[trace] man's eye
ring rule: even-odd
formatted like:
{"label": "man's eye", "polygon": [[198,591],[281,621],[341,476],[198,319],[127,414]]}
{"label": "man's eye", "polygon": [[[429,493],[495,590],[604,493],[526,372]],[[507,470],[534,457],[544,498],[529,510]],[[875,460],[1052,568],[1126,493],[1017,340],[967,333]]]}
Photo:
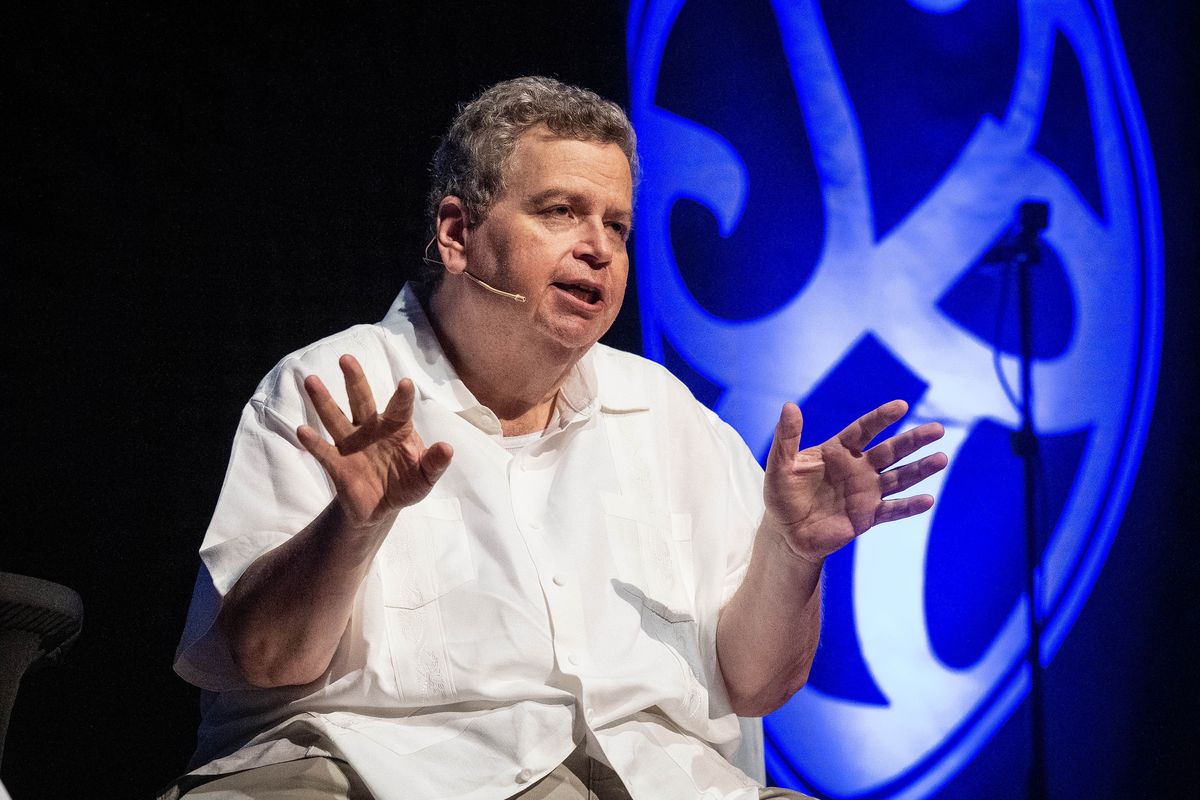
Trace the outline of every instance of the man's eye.
{"label": "man's eye", "polygon": [[546,210],[546,213],[552,216],[565,217],[570,216],[571,212],[570,208],[567,206],[555,206]]}
{"label": "man's eye", "polygon": [[628,237],[629,227],[623,223],[613,222],[609,224],[609,228],[621,238],[624,239]]}

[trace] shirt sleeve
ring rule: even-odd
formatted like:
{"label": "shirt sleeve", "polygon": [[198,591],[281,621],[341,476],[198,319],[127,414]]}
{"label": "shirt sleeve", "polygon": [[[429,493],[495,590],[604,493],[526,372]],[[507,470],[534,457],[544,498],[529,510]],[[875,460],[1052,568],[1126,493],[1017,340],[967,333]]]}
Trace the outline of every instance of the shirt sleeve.
{"label": "shirt sleeve", "polygon": [[231,457],[216,509],[200,550],[201,565],[195,585],[182,639],[176,653],[175,670],[182,678],[199,687],[214,691],[249,688],[233,661],[227,641],[215,623],[224,596],[256,559],[308,525],[332,499],[332,488],[316,460],[311,457],[296,438],[295,429],[302,423],[312,424],[313,413],[302,390],[300,370],[285,364],[269,375],[243,412],[234,440]]}
{"label": "shirt sleeve", "polygon": [[730,426],[710,411],[714,426],[726,450],[727,477],[730,529],[727,534],[726,565],[720,605],[724,606],[732,597],[743,581],[747,572],[755,536],[764,512],[763,489],[763,470],[739,434]]}

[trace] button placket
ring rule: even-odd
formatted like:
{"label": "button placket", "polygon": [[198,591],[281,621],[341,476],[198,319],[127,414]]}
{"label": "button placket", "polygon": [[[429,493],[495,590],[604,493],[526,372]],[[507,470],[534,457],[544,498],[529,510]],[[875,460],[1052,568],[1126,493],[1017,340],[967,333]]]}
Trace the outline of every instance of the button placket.
{"label": "button placket", "polygon": [[[513,512],[519,530],[525,541],[539,579],[553,633],[553,646],[560,669],[567,671],[584,663],[582,642],[584,618],[577,581],[572,580],[573,574],[561,568],[547,539],[546,520],[540,514],[549,487],[540,486],[539,479],[546,475],[543,470],[533,469],[529,454],[523,453],[511,459],[509,471],[509,482]],[[532,514],[527,513],[529,508],[537,510]]]}

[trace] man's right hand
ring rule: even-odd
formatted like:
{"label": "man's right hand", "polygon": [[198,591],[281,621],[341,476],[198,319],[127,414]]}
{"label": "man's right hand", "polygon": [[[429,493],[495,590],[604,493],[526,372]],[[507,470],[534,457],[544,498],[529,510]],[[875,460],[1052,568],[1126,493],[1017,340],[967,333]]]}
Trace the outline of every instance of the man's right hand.
{"label": "man's right hand", "polygon": [[321,421],[332,437],[332,444],[324,440],[313,427],[304,424],[296,430],[300,442],[319,462],[332,480],[346,524],[355,528],[373,528],[393,518],[401,509],[421,501],[449,466],[454,451],[448,443],[438,442],[426,448],[412,423],[414,392],[412,381],[406,378],[401,380],[382,414],[377,413],[372,393],[360,365],[354,357],[347,354],[340,358],[352,418],[348,419],[319,378],[313,375],[306,378],[304,385]]}

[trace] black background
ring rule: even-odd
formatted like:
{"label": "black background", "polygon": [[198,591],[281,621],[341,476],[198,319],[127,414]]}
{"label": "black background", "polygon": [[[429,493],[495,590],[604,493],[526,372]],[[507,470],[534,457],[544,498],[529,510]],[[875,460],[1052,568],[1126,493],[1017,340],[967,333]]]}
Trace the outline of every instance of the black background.
{"label": "black background", "polygon": [[[347,3],[300,15],[285,10],[178,11],[146,5],[79,2],[33,12],[5,7],[0,24],[0,129],[5,133],[2,229],[5,519],[0,569],[52,579],[79,590],[88,612],[84,633],[66,662],[26,678],[9,730],[2,780],[16,800],[46,797],[147,797],[182,769],[194,743],[197,692],[173,675],[170,667],[197,564],[195,552],[216,499],[239,410],[262,375],[286,352],[358,322],[378,319],[420,257],[427,161],[456,104],[498,79],[532,73],[550,74],[626,101],[623,3],[427,4],[414,10]],[[1195,14],[1190,4],[1120,2],[1116,7],[1155,152],[1164,210],[1167,304],[1163,366],[1153,426],[1128,513],[1093,594],[1050,671],[1048,710],[1052,797],[1194,796],[1200,783],[1200,615],[1196,504],[1197,277],[1194,81],[1188,60]],[[941,793],[945,797],[1020,797],[1024,716],[1018,713],[986,751]],[[606,341],[634,352],[640,349],[635,295]]]}

